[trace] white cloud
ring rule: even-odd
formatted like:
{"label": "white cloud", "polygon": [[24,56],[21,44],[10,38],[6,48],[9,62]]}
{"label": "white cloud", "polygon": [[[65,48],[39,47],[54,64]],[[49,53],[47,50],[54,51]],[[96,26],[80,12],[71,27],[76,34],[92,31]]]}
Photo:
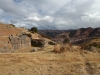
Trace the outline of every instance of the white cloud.
{"label": "white cloud", "polygon": [[21,26],[25,27],[30,28],[34,26],[38,27],[40,29],[49,29],[47,28],[56,29],[73,29],[81,27],[89,27],[87,26],[95,27],[99,27],[100,19],[100,11],[99,9],[100,5],[100,1],[98,0],[0,0],[0,21],[6,23],[12,23],[16,25],[17,27],[21,27]]}
{"label": "white cloud", "polygon": [[37,21],[37,22],[41,21],[52,22],[53,22],[53,17],[49,16],[45,16],[43,17],[40,15],[36,13],[32,13],[34,14],[31,14],[27,17],[29,18],[24,19],[28,21],[33,21],[33,22]]}
{"label": "white cloud", "polygon": [[25,20],[32,21],[40,21],[40,17],[39,19],[36,15],[35,17],[30,17]]}
{"label": "white cloud", "polygon": [[86,14],[86,15],[81,17],[82,20],[88,22],[97,23],[95,22],[100,22],[100,13],[98,12],[91,14]]}
{"label": "white cloud", "polygon": [[46,16],[42,18],[39,18],[43,21],[53,22],[53,20],[54,18],[50,16]]}
{"label": "white cloud", "polygon": [[2,9],[0,9],[0,15],[2,15],[4,13]]}

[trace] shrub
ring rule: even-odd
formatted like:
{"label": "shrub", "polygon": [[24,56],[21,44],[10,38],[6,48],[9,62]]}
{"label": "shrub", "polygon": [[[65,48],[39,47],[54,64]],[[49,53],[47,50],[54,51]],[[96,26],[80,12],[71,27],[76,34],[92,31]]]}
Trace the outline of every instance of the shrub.
{"label": "shrub", "polygon": [[56,53],[60,53],[60,44],[59,46],[58,44],[54,46],[54,50],[52,50]]}
{"label": "shrub", "polygon": [[63,42],[64,44],[69,43],[69,39],[67,38],[66,39],[65,38]]}
{"label": "shrub", "polygon": [[10,25],[14,27],[16,26],[12,24],[11,24]]}
{"label": "shrub", "polygon": [[38,33],[38,29],[36,27],[32,27],[31,29],[32,33]]}
{"label": "shrub", "polygon": [[71,50],[70,49],[69,50],[70,46],[66,44],[67,45],[58,45],[58,44],[54,46],[54,52],[57,53],[61,53],[67,51]]}

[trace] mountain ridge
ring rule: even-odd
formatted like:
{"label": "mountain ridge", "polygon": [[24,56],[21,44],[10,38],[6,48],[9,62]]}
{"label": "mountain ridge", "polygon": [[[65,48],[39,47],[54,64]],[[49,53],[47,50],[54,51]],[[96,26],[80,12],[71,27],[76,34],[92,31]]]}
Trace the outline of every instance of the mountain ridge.
{"label": "mountain ridge", "polygon": [[[65,38],[69,38],[71,41],[72,39],[76,39],[79,40],[79,39],[87,39],[87,38],[100,37],[100,27],[97,28],[88,27],[88,28],[80,28],[80,29],[77,29],[75,30],[75,29],[74,30],[71,29],[71,30],[39,30],[39,34],[41,34],[41,35],[43,34],[51,38],[52,40],[56,41],[56,42],[59,41],[61,43]],[[57,37],[61,35],[65,36],[65,37],[63,37],[61,36],[61,37]],[[58,41],[57,39],[59,39]],[[60,40],[61,39],[61,40]],[[62,39],[63,39],[63,40]],[[75,40],[74,41],[75,41]]]}

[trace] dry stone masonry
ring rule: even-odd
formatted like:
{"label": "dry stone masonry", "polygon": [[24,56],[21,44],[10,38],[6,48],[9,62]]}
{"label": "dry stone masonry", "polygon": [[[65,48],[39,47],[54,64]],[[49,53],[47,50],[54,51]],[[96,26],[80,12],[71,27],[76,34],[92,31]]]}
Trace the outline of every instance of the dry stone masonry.
{"label": "dry stone masonry", "polygon": [[10,24],[4,24],[0,23],[0,53],[10,53],[14,52],[14,51],[19,49],[28,47],[33,46],[43,46],[44,44],[43,38],[38,34],[34,33],[36,34],[33,34],[29,32],[28,31],[27,29],[23,28],[16,28],[14,25]]}
{"label": "dry stone masonry", "polygon": [[15,52],[13,51],[21,48],[24,48],[30,46],[31,46],[31,41],[30,37],[26,36],[28,35],[23,35],[23,29],[25,31],[24,27],[22,30],[22,28],[18,28],[14,27],[15,26],[11,24],[7,25],[9,24],[4,24],[0,23],[0,53],[10,53]]}

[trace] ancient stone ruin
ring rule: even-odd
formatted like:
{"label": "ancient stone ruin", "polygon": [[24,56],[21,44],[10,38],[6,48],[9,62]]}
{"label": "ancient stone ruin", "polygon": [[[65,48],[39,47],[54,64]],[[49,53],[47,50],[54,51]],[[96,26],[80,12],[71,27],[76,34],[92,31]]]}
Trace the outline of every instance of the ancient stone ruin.
{"label": "ancient stone ruin", "polygon": [[12,45],[12,49],[15,50],[22,48],[28,47],[31,46],[31,42],[30,38],[26,35],[21,35],[19,36],[10,36],[9,38],[10,42]]}
{"label": "ancient stone ruin", "polygon": [[35,34],[28,32],[28,30],[23,28],[19,28],[13,27],[15,26],[11,24],[7,25],[9,24],[4,24],[0,23],[0,53],[10,53],[14,52],[14,51],[19,49],[28,47],[33,46],[40,46],[38,47],[44,46],[44,42],[42,37],[38,34],[35,33]]}

